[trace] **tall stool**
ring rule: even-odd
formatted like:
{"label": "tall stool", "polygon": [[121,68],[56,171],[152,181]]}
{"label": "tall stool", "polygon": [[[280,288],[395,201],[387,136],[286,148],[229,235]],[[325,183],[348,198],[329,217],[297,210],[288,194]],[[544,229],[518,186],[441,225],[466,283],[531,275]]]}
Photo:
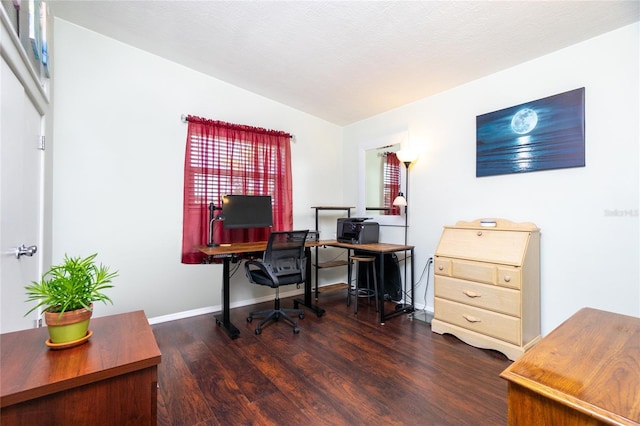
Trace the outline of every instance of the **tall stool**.
{"label": "tall stool", "polygon": [[[358,299],[361,297],[367,297],[369,304],[372,296],[375,298],[376,312],[379,312],[378,301],[378,290],[375,269],[375,263],[376,257],[372,256],[356,255],[349,256],[349,269],[348,274],[349,278],[349,282],[347,294],[347,306],[350,306],[351,302],[351,296],[355,296],[354,310],[354,314],[357,314],[358,308]],[[365,264],[366,278],[366,288],[360,287],[359,276],[359,264],[361,263]],[[356,276],[355,287],[352,287],[352,268],[355,263],[356,269]],[[371,274],[373,277],[373,290],[371,287]]]}

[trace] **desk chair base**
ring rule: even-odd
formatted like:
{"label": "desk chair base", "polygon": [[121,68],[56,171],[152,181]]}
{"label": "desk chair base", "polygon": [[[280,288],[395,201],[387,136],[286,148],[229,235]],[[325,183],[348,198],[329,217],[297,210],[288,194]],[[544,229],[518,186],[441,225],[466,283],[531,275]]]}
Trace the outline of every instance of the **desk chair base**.
{"label": "desk chair base", "polygon": [[254,316],[259,317],[265,316],[255,329],[255,334],[260,335],[262,331],[262,327],[269,321],[283,319],[292,325],[294,334],[298,334],[300,331],[296,321],[288,314],[297,314],[300,319],[303,319],[305,315],[302,309],[280,309],[280,300],[278,297],[275,301],[275,305],[274,309],[252,312],[251,312],[247,318],[247,322],[251,323]]}

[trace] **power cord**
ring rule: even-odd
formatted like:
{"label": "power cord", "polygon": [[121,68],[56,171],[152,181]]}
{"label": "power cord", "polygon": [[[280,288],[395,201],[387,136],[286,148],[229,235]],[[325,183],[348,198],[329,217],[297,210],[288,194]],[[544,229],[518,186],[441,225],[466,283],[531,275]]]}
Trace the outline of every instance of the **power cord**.
{"label": "power cord", "polygon": [[[427,273],[427,278],[424,296],[424,303],[426,307],[426,300],[429,283],[429,277],[430,267],[432,263],[433,265],[433,257],[429,257],[421,274],[417,281],[415,283],[416,286],[421,282],[424,276],[425,272]],[[399,263],[404,262],[408,259],[412,259],[411,258],[410,254],[399,260]]]}
{"label": "power cord", "polygon": [[[429,257],[427,260],[427,265],[426,263],[425,267],[427,274],[426,284],[424,294],[424,305],[426,308],[426,301],[429,284],[430,271],[430,267],[433,263],[433,257]],[[423,270],[423,273],[418,281],[418,283],[419,283],[424,275],[425,270]]]}
{"label": "power cord", "polygon": [[229,278],[232,278],[237,272],[242,264],[242,262],[237,262],[234,266],[232,270],[231,270],[229,274]]}
{"label": "power cord", "polygon": [[[426,308],[428,288],[429,286],[430,268],[431,264],[433,264],[433,257],[429,257],[427,260],[426,264],[416,284],[417,285],[421,282],[424,276],[424,275],[426,271],[427,276],[425,289],[424,292],[424,304],[425,308]],[[411,314],[411,318],[415,318],[416,317],[416,313],[415,309],[413,310],[415,311]],[[425,322],[427,322],[426,319],[425,317]],[[415,308],[415,303],[414,304],[414,308]],[[406,293],[405,296],[406,298]]]}

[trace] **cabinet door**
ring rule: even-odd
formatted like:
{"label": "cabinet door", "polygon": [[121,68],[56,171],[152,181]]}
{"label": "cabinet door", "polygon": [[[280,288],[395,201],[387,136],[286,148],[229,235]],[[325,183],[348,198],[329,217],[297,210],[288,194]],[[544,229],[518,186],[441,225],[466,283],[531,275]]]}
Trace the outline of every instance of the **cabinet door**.
{"label": "cabinet door", "polygon": [[436,251],[436,255],[462,259],[473,260],[517,266],[522,265],[529,237],[529,232],[492,230],[482,229],[467,229],[445,228]]}
{"label": "cabinet door", "polygon": [[502,265],[498,265],[498,274],[497,285],[508,287],[516,289],[521,289],[522,285],[522,268]]}
{"label": "cabinet door", "polygon": [[443,258],[436,255],[435,261],[435,265],[434,274],[439,275],[451,276],[451,266],[452,260],[447,258]]}

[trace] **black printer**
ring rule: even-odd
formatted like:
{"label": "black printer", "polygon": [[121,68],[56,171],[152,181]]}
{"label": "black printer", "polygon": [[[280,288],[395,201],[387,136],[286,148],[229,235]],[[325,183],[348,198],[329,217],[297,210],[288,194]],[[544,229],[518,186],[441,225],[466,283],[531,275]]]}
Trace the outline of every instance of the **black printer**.
{"label": "black printer", "polygon": [[376,222],[368,222],[367,220],[372,218],[360,218],[355,217],[351,218],[337,218],[337,230],[336,234],[338,242],[354,244],[360,244],[377,243],[379,238],[379,224]]}

